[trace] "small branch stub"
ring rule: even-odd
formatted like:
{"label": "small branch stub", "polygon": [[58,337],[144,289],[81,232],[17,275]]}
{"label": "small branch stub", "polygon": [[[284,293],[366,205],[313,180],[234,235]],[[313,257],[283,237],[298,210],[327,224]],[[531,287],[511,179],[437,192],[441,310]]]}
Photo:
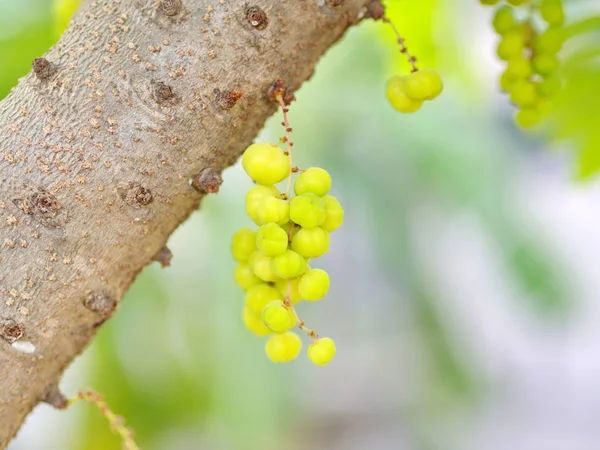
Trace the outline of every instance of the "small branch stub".
{"label": "small branch stub", "polygon": [[267,15],[264,10],[258,6],[254,5],[252,6],[246,6],[245,12],[246,18],[252,27],[258,30],[264,30],[268,25],[268,19]]}
{"label": "small branch stub", "polygon": [[281,98],[286,106],[290,106],[291,102],[295,100],[295,96],[293,90],[287,87],[284,82],[281,76],[279,76],[272,82],[269,88],[268,93],[269,97],[275,101],[279,102],[279,98]]}
{"label": "small branch stub", "polygon": [[371,18],[375,20],[381,20],[385,15],[385,8],[380,0],[372,0],[367,6],[367,12],[365,16],[367,18]]}
{"label": "small branch stub", "polygon": [[42,396],[41,400],[57,409],[65,409],[69,404],[68,400],[61,392],[56,384],[51,384],[45,391]]}
{"label": "small branch stub", "polygon": [[217,193],[222,183],[222,178],[220,173],[216,168],[209,167],[202,170],[190,180],[190,183],[193,188],[199,192],[204,193]]}
{"label": "small branch stub", "polygon": [[173,255],[171,251],[168,247],[164,246],[159,251],[154,257],[153,260],[158,262],[160,263],[162,268],[165,268],[170,266]]}
{"label": "small branch stub", "polygon": [[34,59],[32,63],[32,67],[33,71],[39,79],[44,80],[49,78],[56,72],[56,68],[54,64],[49,61],[45,58],[41,57],[43,58],[38,58]]}
{"label": "small branch stub", "polygon": [[24,325],[15,321],[12,319],[0,319],[0,336],[5,340],[11,344],[23,337],[24,333]]}
{"label": "small branch stub", "polygon": [[159,6],[159,10],[167,16],[172,17],[177,15],[181,12],[182,8],[182,0],[161,0]]}
{"label": "small branch stub", "polygon": [[104,319],[110,318],[115,311],[117,306],[116,300],[111,296],[103,292],[92,292],[94,293],[89,293],[83,302],[84,306],[89,310],[100,315]]}

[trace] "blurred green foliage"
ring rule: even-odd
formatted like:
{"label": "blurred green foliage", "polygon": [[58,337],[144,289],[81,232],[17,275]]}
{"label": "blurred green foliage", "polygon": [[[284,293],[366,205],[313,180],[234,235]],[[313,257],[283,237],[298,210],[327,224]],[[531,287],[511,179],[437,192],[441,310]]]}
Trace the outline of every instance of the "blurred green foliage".
{"label": "blurred green foliage", "polygon": [[597,174],[600,168],[600,109],[600,16],[583,17],[566,28],[569,39],[567,43],[571,48],[565,59],[563,69],[563,77],[566,81],[565,87],[560,93],[554,109],[555,113],[552,119],[550,129],[552,138],[573,143],[577,150],[577,162],[575,174],[580,178],[585,179]]}
{"label": "blurred green foliage", "polygon": [[2,68],[0,76],[0,98],[6,96],[12,87],[17,84],[17,80],[31,69],[31,61],[45,52],[55,41],[53,27],[52,4],[47,0],[23,0],[17,1],[5,0],[0,3],[0,67]]}

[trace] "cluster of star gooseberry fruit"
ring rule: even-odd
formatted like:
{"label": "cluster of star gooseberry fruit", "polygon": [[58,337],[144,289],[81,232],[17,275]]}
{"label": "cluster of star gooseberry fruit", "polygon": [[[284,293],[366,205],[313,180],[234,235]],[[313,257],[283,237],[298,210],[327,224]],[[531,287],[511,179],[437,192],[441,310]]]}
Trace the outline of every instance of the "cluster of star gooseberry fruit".
{"label": "cluster of star gooseberry fruit", "polygon": [[497,49],[497,56],[506,63],[506,67],[500,78],[501,89],[510,95],[510,101],[519,108],[515,115],[515,122],[525,129],[539,124],[549,110],[550,100],[561,89],[561,81],[557,74],[560,64],[557,55],[561,49],[565,40],[564,26],[565,14],[561,0],[506,0],[506,4],[502,4],[501,0],[479,0],[483,5],[498,5],[492,20],[493,27],[500,37]]}
{"label": "cluster of star gooseberry fruit", "polygon": [[439,74],[435,71],[431,69],[418,69],[414,67],[412,72],[407,75],[397,75],[390,78],[387,82],[386,96],[393,108],[402,113],[412,113],[418,111],[421,107],[424,101],[434,99],[441,94],[443,87],[443,83]]}
{"label": "cluster of star gooseberry fruit", "polygon": [[404,55],[412,70],[409,75],[396,75],[391,77],[386,84],[386,96],[388,101],[395,110],[402,113],[413,113],[419,110],[425,101],[434,99],[440,95],[443,90],[443,83],[439,74],[435,71],[431,69],[419,69],[416,64],[417,58],[409,53],[405,43],[405,39],[401,36],[398,30],[391,20],[384,16],[383,21],[391,27],[396,37],[396,41],[399,46],[400,53]]}
{"label": "cluster of star gooseberry fruit", "polygon": [[[295,306],[300,300],[315,301],[322,299],[328,292],[330,285],[329,275],[325,270],[311,267],[311,259],[320,257],[329,250],[330,240],[329,233],[342,226],[344,211],[336,198],[328,194],[332,181],[328,172],[321,168],[315,167],[302,170],[292,166],[290,153],[271,143],[255,143],[246,149],[242,157],[242,168],[256,184],[247,193],[245,200],[246,213],[257,226],[257,230],[250,228],[241,228],[232,236],[231,251],[238,264],[235,271],[235,281],[245,292],[245,301],[242,316],[245,327],[257,336],[270,336],[265,345],[266,354],[273,362],[288,363],[299,355],[302,345],[300,337],[290,330],[297,326],[313,340],[308,349],[308,358],[317,365],[326,365],[334,356],[336,349],[333,339],[318,336],[316,332],[305,327],[303,321],[298,318]],[[274,185],[288,178],[286,194],[281,192]],[[292,174],[297,174],[293,184],[295,196],[290,195]]]}

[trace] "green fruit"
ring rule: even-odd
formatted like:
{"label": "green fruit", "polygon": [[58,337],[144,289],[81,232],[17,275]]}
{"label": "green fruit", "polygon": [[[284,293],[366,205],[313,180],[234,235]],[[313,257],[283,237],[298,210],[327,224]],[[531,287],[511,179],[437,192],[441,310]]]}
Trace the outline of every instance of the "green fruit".
{"label": "green fruit", "polygon": [[303,274],[306,270],[306,260],[299,254],[291,250],[286,250],[285,252],[272,258],[271,263],[271,271],[278,277],[284,279],[293,279]]}
{"label": "green fruit", "polygon": [[311,193],[320,196],[326,195],[332,185],[331,177],[327,171],[318,167],[312,167],[301,173],[296,179],[294,185],[294,191],[296,195],[301,195],[307,193]]}
{"label": "green fruit", "polygon": [[277,183],[288,177],[290,173],[289,159],[280,148],[268,143],[256,143],[247,148],[242,157],[242,166],[251,179],[261,185],[272,185]]}
{"label": "green fruit", "polygon": [[329,248],[330,243],[329,234],[321,228],[308,229],[304,228],[299,230],[292,240],[291,248],[305,258],[315,258],[321,256],[326,253]]}
{"label": "green fruit", "polygon": [[298,355],[302,347],[302,342],[297,334],[288,331],[282,334],[275,335],[269,338],[265,346],[265,350],[268,358],[275,363],[287,363],[295,359]]}
{"label": "green fruit", "polygon": [[315,301],[324,297],[328,292],[330,285],[329,275],[324,270],[318,269],[310,269],[300,279],[298,285],[298,292],[301,298],[310,301]]}
{"label": "green fruit", "polygon": [[232,238],[231,245],[231,252],[235,260],[239,262],[247,262],[250,256],[256,249],[256,232],[249,228],[242,228],[235,232]]}
{"label": "green fruit", "polygon": [[498,34],[503,35],[505,34],[515,27],[516,23],[512,8],[508,6],[502,6],[496,10],[492,23],[495,30]]}
{"label": "green fruit", "polygon": [[287,250],[288,244],[288,237],[286,232],[278,225],[274,223],[270,223],[260,227],[256,234],[256,246],[265,256],[275,256],[283,253]]}
{"label": "green fruit", "polygon": [[325,203],[321,197],[311,193],[306,193],[293,198],[290,203],[290,217],[293,222],[304,228],[314,228],[323,224],[326,219]]}
{"label": "green fruit", "polygon": [[394,76],[388,80],[386,88],[386,97],[391,105],[396,111],[404,113],[413,113],[420,109],[422,105],[422,101],[413,99],[407,96],[405,89],[405,77],[399,76]]}

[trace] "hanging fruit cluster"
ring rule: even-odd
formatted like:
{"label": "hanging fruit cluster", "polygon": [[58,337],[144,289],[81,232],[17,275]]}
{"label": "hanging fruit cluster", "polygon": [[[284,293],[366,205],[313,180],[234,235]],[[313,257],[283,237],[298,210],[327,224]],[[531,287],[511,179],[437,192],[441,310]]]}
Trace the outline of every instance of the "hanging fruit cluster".
{"label": "hanging fruit cluster", "polygon": [[[269,336],[265,348],[267,356],[274,362],[283,363],[290,362],[298,356],[302,347],[302,340],[292,329],[297,327],[312,339],[307,353],[309,360],[318,365],[326,365],[334,356],[336,349],[333,339],[318,336],[315,330],[308,329],[298,315],[295,305],[302,300],[317,301],[326,296],[331,284],[327,271],[312,267],[312,261],[329,251],[330,233],[343,225],[344,211],[335,196],[328,195],[332,182],[329,172],[316,166],[303,170],[293,165],[292,156],[293,144],[290,139],[291,130],[288,120],[288,108],[281,89],[273,95],[282,108],[286,136],[280,140],[280,144],[286,144],[286,149],[270,143],[255,143],[247,148],[242,157],[243,170],[257,184],[246,193],[246,213],[258,228],[241,228],[232,237],[231,251],[238,264],[235,270],[235,281],[245,292],[245,302],[242,315],[245,326],[257,336]],[[285,192],[281,192],[275,185],[287,179]],[[295,196],[291,196],[292,182]]]}
{"label": "hanging fruit cluster", "polygon": [[518,109],[515,115],[515,122],[525,129],[539,124],[549,110],[552,97],[561,89],[561,81],[557,74],[560,64],[558,54],[562,47],[565,39],[564,27],[565,15],[561,0],[509,0],[504,4],[499,0],[479,0],[483,5],[498,5],[491,23],[500,38],[496,51],[499,58],[506,62],[506,67],[500,78],[501,89],[510,95],[510,100]]}
{"label": "hanging fruit cluster", "polygon": [[417,58],[409,53],[408,49],[405,44],[405,40],[401,35],[393,23],[384,15],[380,19],[390,25],[396,37],[397,42],[400,47],[400,53],[406,56],[407,60],[411,67],[411,72],[407,75],[397,75],[392,77],[387,81],[386,90],[386,96],[388,101],[395,110],[404,113],[413,113],[420,109],[424,101],[432,100],[439,96],[443,90],[443,83],[439,74],[435,71],[431,69],[419,69],[417,65]]}

